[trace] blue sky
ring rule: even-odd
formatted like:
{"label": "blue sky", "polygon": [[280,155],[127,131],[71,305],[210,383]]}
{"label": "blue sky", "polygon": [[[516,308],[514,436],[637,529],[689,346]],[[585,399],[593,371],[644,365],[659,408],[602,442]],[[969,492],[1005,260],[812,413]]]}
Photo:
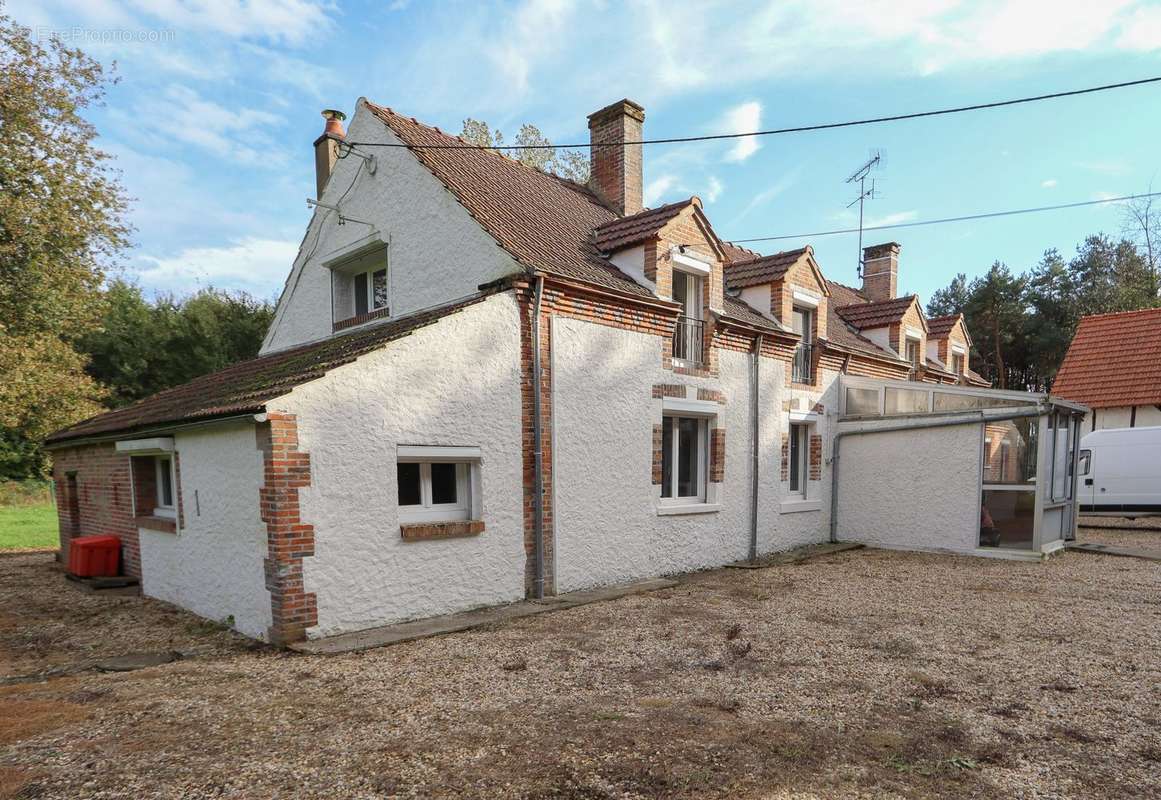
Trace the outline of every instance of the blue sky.
{"label": "blue sky", "polygon": [[[304,201],[314,190],[312,141],[322,130],[321,108],[351,110],[361,94],[455,133],[466,116],[484,119],[511,135],[528,120],[557,142],[587,141],[586,114],[625,95],[645,105],[647,137],[751,130],[931,109],[1161,75],[1161,2],[1040,0],[908,1],[783,0],[779,2],[528,0],[521,2],[323,2],[319,0],[9,0],[7,12],[42,36],[54,29],[104,62],[116,61],[120,81],[92,117],[134,200],[135,245],[123,268],[149,290],[189,291],[208,283],[273,298],[280,289],[310,215]],[[854,220],[846,177],[876,147],[887,155],[878,176],[882,196],[866,206],[869,225],[1116,196],[1161,188],[1161,84],[993,111],[827,132],[703,144],[646,147],[647,202],[660,203],[698,193],[720,236],[735,239],[848,227]],[[1088,232],[1121,230],[1121,211],[1112,206],[868,234],[867,243],[893,239],[901,242],[901,289],[928,297],[958,272],[977,275],[998,259],[1025,270],[1050,246],[1069,254]],[[810,239],[829,278],[855,283],[855,236]],[[766,253],[801,245],[804,239],[755,246]]]}

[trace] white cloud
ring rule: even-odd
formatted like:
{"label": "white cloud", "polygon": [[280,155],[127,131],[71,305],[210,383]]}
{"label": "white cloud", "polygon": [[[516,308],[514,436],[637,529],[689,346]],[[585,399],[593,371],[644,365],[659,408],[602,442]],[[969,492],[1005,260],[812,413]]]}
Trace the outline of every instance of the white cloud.
{"label": "white cloud", "polygon": [[879,227],[896,225],[912,221],[916,219],[918,215],[917,210],[906,210],[908,211],[895,212],[886,214],[880,217],[866,217],[864,220],[864,227]]}
{"label": "white cloud", "polygon": [[1101,191],[1097,191],[1092,194],[1092,200],[1109,200],[1121,196],[1118,193],[1102,190]]}
{"label": "white cloud", "polygon": [[144,255],[140,257],[141,267],[136,270],[143,284],[153,288],[184,293],[208,286],[226,289],[242,289],[261,297],[271,296],[283,283],[298,252],[299,242],[295,240],[280,240],[246,237],[222,247],[197,247],[184,249],[171,256],[159,257]]}
{"label": "white cloud", "polygon": [[1051,179],[1046,179],[1041,182],[1041,188],[1054,188],[1058,185],[1058,181],[1053,178]]}
{"label": "white cloud", "polygon": [[670,174],[666,174],[649,181],[644,190],[643,204],[647,207],[654,207],[665,195],[668,192],[677,185],[677,176]]}
{"label": "white cloud", "polygon": [[715,176],[710,176],[707,181],[704,197],[707,203],[714,203],[721,195],[724,189],[722,182]]}
{"label": "white cloud", "polygon": [[1131,50],[1150,51],[1161,49],[1161,7],[1139,7],[1130,15],[1126,19],[1117,42],[1119,47]]}
{"label": "white cloud", "polygon": [[752,211],[767,203],[782,194],[797,182],[800,172],[798,168],[786,174],[762,191],[754,195],[746,206],[732,222],[736,223],[745,217]]}
{"label": "white cloud", "polygon": [[[275,142],[269,134],[269,129],[282,123],[282,117],[260,109],[226,107],[203,97],[196,91],[183,85],[170,85],[160,96],[143,97],[139,101],[136,117],[152,121],[143,130],[146,136],[159,136],[170,141],[198,148],[224,160],[254,166],[277,167],[285,163],[285,155],[275,148]],[[132,121],[121,115],[120,122],[124,125],[133,125]]]}
{"label": "white cloud", "polygon": [[168,26],[179,30],[209,32],[234,38],[281,42],[294,45],[302,44],[331,27],[330,4],[313,0],[128,0],[128,5]]}
{"label": "white cloud", "polygon": [[1119,159],[1108,159],[1104,160],[1094,160],[1074,162],[1074,166],[1087,171],[1103,175],[1115,176],[1127,174],[1130,170],[1129,164],[1123,160]]}
{"label": "white cloud", "polygon": [[[720,123],[717,127],[717,131],[721,133],[744,133],[759,130],[761,124],[762,104],[756,101],[749,101],[729,109],[724,114]],[[757,138],[752,136],[733,140],[733,145],[725,156],[725,160],[731,162],[743,162],[759,150],[761,146]]]}

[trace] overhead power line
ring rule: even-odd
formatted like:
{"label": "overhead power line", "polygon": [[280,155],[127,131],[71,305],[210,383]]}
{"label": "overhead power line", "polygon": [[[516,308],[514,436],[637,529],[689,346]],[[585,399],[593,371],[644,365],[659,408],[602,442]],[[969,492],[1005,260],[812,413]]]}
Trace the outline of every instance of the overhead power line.
{"label": "overhead power line", "polygon": [[[834,129],[954,114],[1018,105],[1047,100],[1088,94],[1161,82],[1161,75],[1142,79],[1026,97],[934,110],[847,121],[806,125],[748,132],[607,142],[602,146],[669,144],[739,139],[755,136],[767,136]],[[464,142],[443,144],[421,145],[390,142],[349,142],[349,146],[376,147],[395,147],[411,149],[442,150],[496,150],[500,151],[565,149],[590,147],[591,143],[574,144],[478,145]]]}
{"label": "overhead power line", "polygon": [[[1120,202],[1161,196],[1161,191],[1055,205],[982,213],[937,219],[869,226],[863,226],[862,231],[870,231],[916,227],[1042,212]],[[729,240],[734,244],[741,244],[771,241],[828,236],[855,233],[859,232],[860,228],[848,228],[814,232]]]}

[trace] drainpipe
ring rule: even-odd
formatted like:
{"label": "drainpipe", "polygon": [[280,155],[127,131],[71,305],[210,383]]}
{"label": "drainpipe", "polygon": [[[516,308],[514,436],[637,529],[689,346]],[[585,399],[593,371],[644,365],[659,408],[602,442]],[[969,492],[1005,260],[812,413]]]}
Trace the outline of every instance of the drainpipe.
{"label": "drainpipe", "polygon": [[544,280],[543,275],[537,275],[534,292],[533,314],[531,322],[532,360],[533,453],[534,457],[533,494],[534,579],[533,586],[533,595],[535,599],[543,599],[545,578],[544,548],[543,473],[541,398],[542,385],[540,335],[540,319]]}
{"label": "drainpipe", "polygon": [[931,420],[924,420],[909,424],[900,424],[852,430],[840,430],[834,433],[831,463],[831,481],[829,539],[832,544],[837,542],[837,528],[839,457],[841,440],[846,436],[970,425],[1032,417],[1039,417],[1047,414],[1050,410],[1039,404],[1034,408],[1020,411],[994,415],[989,415],[982,411],[969,417],[960,416]]}
{"label": "drainpipe", "polygon": [[763,342],[763,337],[760,333],[756,338],[752,370],[752,389],[751,393],[752,425],[751,433],[752,441],[751,519],[750,526],[749,559],[752,563],[757,560],[758,531],[758,513],[759,467],[760,462],[759,449],[759,428],[760,422],[759,393],[760,361]]}

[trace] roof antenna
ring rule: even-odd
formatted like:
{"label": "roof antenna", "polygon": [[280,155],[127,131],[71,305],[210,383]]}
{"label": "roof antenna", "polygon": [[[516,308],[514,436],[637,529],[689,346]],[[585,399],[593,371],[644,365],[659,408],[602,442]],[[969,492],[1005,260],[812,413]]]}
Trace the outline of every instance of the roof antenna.
{"label": "roof antenna", "polygon": [[849,209],[857,203],[859,207],[858,241],[857,260],[857,276],[861,281],[863,274],[863,252],[864,200],[877,198],[875,178],[870,178],[870,188],[866,185],[870,172],[884,163],[884,157],[881,149],[872,149],[869,159],[846,179],[845,183],[851,184],[857,182],[859,186],[859,196],[845,207]]}

